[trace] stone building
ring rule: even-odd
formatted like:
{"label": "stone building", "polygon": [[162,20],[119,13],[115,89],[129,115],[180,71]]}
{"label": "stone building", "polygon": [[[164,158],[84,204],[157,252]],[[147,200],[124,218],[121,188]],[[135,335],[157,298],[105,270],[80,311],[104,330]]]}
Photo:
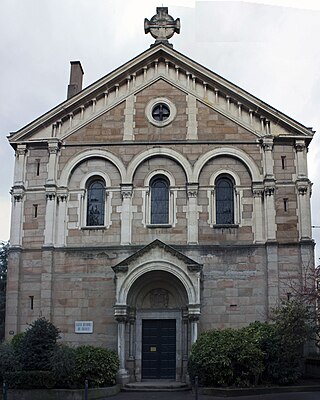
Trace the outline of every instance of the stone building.
{"label": "stone building", "polygon": [[121,362],[119,374],[122,381],[161,378],[184,381],[189,350],[199,332],[212,328],[239,327],[256,320],[267,320],[271,308],[290,291],[290,282],[301,280],[303,265],[313,260],[313,242],[311,238],[310,205],[311,184],[307,172],[307,149],[313,135],[312,130],[304,126],[174,49],[167,41],[175,32],[179,32],[179,20],[174,21],[165,7],[158,7],[157,16],[145,21],[145,27],[157,40],[150,48],[83,90],[80,62],[72,62],[68,99],[9,137],[16,156],[12,201],[11,245],[8,274],[6,327],[7,338],[25,329],[26,324],[41,316],[48,318],[61,330],[63,341],[75,344],[94,344],[118,349]]}

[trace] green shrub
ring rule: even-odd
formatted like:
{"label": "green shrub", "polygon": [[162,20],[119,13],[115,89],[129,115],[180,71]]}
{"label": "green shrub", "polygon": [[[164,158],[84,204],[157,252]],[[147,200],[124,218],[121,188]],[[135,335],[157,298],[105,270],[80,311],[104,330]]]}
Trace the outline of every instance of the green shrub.
{"label": "green shrub", "polygon": [[13,389],[40,389],[44,388],[49,389],[55,387],[55,379],[53,373],[49,371],[39,371],[33,370],[35,371],[12,371],[4,373],[4,377],[3,377],[7,384],[8,388]]}
{"label": "green shrub", "polygon": [[236,329],[214,330],[201,334],[197,341],[192,347],[188,367],[189,373],[192,380],[197,376],[199,377],[199,384],[203,386],[227,386],[231,385],[242,386],[248,386],[257,382],[259,376],[264,368],[263,360],[265,356],[257,344],[252,341],[245,328],[240,329]]}
{"label": "green shrub", "polygon": [[274,332],[272,340],[267,347],[268,356],[268,360],[266,368],[268,376],[273,382],[281,384],[287,384],[296,382],[303,374],[303,346],[307,339],[313,331],[313,327],[309,324],[309,312],[308,307],[298,300],[293,299],[289,301],[284,302],[278,307],[273,310]]}
{"label": "green shrub", "polygon": [[75,371],[76,379],[76,383],[78,387],[83,387],[85,379],[88,379],[90,386],[94,387],[114,385],[116,381],[116,376],[119,366],[119,362],[117,354],[113,350],[86,345],[76,348],[76,367]]}
{"label": "green shrub", "polygon": [[20,369],[21,369],[21,364],[20,364],[16,353],[14,348],[11,344],[7,343],[2,343],[0,346],[0,381],[3,381],[4,374],[9,371],[16,371]]}
{"label": "green shrub", "polygon": [[35,370],[50,371],[52,366],[51,363],[51,358],[57,346],[56,342],[59,337],[59,330],[49,321],[44,318],[40,318],[30,324],[17,347],[17,351],[19,354],[20,361],[24,370]]}
{"label": "green shrub", "polygon": [[313,327],[309,323],[309,312],[306,306],[297,300],[291,300],[282,304],[274,310],[272,324],[257,322],[251,324],[247,327],[238,329],[215,330],[203,333],[192,347],[188,368],[191,379],[198,375],[200,385],[222,386],[229,385],[246,386],[260,382],[283,384],[295,383],[302,375],[303,353],[303,345],[313,331]]}
{"label": "green shrub", "polygon": [[[56,381],[56,386],[62,388],[73,388],[77,386],[76,381],[76,349],[63,344],[57,346],[57,347],[52,356],[51,361],[52,367],[52,371]],[[82,386],[84,384],[82,381]]]}
{"label": "green shrub", "polygon": [[21,332],[15,335],[14,335],[10,343],[13,347],[14,349],[18,350],[21,343],[23,341],[26,334],[25,332]]}

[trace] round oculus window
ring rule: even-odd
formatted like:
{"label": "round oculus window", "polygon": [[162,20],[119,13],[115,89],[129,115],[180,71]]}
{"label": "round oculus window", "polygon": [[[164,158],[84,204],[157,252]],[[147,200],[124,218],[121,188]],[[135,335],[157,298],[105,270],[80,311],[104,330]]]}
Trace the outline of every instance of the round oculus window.
{"label": "round oculus window", "polygon": [[170,110],[168,106],[166,104],[162,103],[159,103],[155,105],[152,110],[152,116],[155,121],[164,121],[168,119],[170,115]]}
{"label": "round oculus window", "polygon": [[167,125],[172,122],[176,115],[176,107],[171,101],[166,98],[157,98],[150,101],[147,105],[145,111],[146,116],[150,123],[158,127],[162,127]]}

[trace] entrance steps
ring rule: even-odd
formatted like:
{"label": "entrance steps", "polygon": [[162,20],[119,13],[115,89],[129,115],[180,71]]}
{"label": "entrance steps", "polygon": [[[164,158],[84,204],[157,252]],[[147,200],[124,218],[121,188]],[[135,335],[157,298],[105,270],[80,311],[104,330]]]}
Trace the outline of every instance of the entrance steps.
{"label": "entrance steps", "polygon": [[183,391],[190,390],[190,387],[186,383],[173,381],[160,381],[158,380],[156,381],[134,382],[126,384],[122,389],[122,391],[129,392],[166,392]]}

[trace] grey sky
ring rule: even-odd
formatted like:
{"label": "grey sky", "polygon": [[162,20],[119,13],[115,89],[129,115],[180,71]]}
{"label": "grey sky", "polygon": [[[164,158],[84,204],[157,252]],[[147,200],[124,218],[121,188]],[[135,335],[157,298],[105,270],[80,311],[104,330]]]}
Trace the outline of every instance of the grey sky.
{"label": "grey sky", "polygon": [[[69,60],[80,60],[85,72],[84,87],[90,84],[148,48],[154,39],[144,34],[143,23],[145,17],[150,19],[162,2],[148,0],[2,0],[0,20],[0,105],[0,165],[2,173],[0,184],[0,239],[5,240],[9,239],[10,199],[9,191],[12,184],[14,155],[5,137],[11,132],[19,129],[65,99],[69,75]],[[320,99],[320,48],[318,44],[320,33],[320,2],[316,0],[285,0],[215,1],[171,0],[164,3],[173,17],[181,19],[181,34],[170,39],[175,49],[224,77],[274,107],[307,126],[311,126],[317,131],[309,150],[309,178],[314,182],[312,199],[313,209],[313,224],[320,226]],[[314,229],[314,237],[320,244],[320,229]],[[319,264],[320,251],[318,250],[317,259]]]}

